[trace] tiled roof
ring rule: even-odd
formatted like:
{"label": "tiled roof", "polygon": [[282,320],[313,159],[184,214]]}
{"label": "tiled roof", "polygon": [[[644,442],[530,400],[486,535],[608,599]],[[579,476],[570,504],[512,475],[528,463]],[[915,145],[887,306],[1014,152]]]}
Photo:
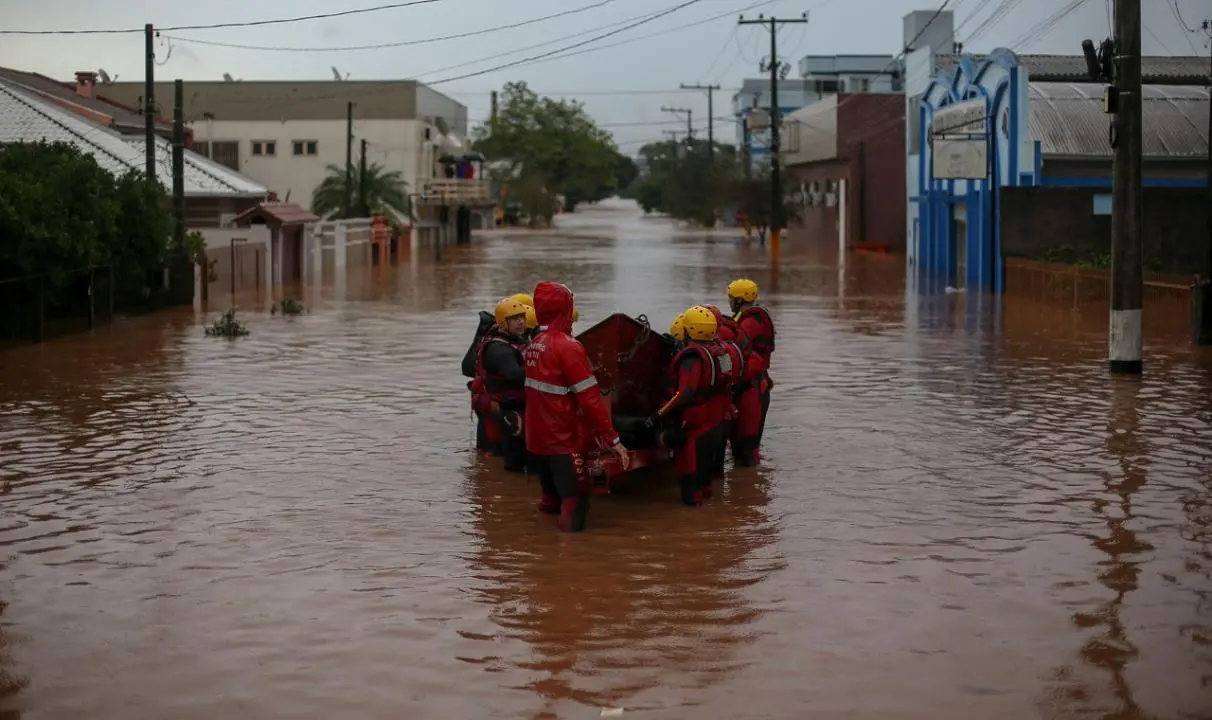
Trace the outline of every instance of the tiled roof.
{"label": "tiled roof", "polygon": [[[186,195],[211,197],[218,196],[262,197],[268,195],[268,189],[255,181],[186,148],[184,154],[185,165],[184,172]],[[157,137],[158,176],[161,183],[170,188],[172,184],[171,169],[172,146],[169,140]],[[138,150],[141,157],[145,151],[146,144],[144,138],[124,137],[125,141]]]}
{"label": "tiled roof", "polygon": [[[1175,82],[1192,85],[1203,85],[1209,82],[1210,66],[1208,57],[1188,56],[1144,56],[1142,60],[1142,78],[1144,83]],[[1027,68],[1030,81],[1055,82],[1089,82],[1085,58],[1080,55],[1053,55],[1017,54],[1021,67]],[[959,66],[961,55],[941,54],[935,57],[935,67],[939,70],[952,71]],[[974,54],[969,56],[974,63],[978,63],[986,56]]]}
{"label": "tiled roof", "polygon": [[298,205],[291,203],[266,201],[246,210],[231,220],[232,224],[243,226],[256,217],[264,218],[282,225],[293,225],[304,224],[319,221],[319,217]]}
{"label": "tiled roof", "polygon": [[[76,91],[74,86],[40,74],[0,67],[0,81],[37,93],[43,93],[108,116],[119,126],[143,128],[145,117],[131,108],[99,97],[87,98],[80,96]],[[157,122],[162,130],[170,124],[162,118],[157,118]]]}
{"label": "tiled roof", "polygon": [[[1039,141],[1044,156],[1107,158],[1112,154],[1108,138],[1109,116],[1103,112],[1103,84],[1032,82],[1029,87],[1030,105],[1030,131],[1032,140]],[[1209,89],[1204,87],[1147,85],[1143,89],[1143,152],[1146,157],[1186,158],[1204,158],[1208,151],[1208,116],[1210,104]]]}
{"label": "tiled roof", "polygon": [[[0,80],[0,143],[31,142],[66,142],[92,154],[102,167],[116,174],[145,167],[142,141],[134,142],[102,125],[91,122],[32,94],[12,87]],[[186,150],[185,192],[190,196],[221,197],[254,197],[267,195],[266,187]],[[171,188],[171,154],[167,141],[160,139],[157,178],[165,188]]]}

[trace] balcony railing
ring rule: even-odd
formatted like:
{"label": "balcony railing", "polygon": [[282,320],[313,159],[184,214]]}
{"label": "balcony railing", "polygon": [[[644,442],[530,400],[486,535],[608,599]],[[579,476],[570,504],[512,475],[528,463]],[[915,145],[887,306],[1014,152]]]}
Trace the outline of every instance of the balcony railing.
{"label": "balcony railing", "polygon": [[487,180],[476,179],[438,178],[426,180],[421,183],[421,195],[418,199],[420,204],[432,206],[494,206],[497,200],[493,197],[491,182]]}

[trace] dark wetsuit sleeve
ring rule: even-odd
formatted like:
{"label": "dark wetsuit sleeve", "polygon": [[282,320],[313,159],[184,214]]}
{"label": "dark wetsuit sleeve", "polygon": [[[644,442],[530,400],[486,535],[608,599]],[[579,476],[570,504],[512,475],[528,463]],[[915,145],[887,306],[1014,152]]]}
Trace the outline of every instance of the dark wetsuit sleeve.
{"label": "dark wetsuit sleeve", "polygon": [[485,371],[490,374],[501,378],[510,385],[519,388],[524,387],[525,377],[525,369],[520,354],[512,347],[502,342],[491,342],[485,350],[484,357]]}

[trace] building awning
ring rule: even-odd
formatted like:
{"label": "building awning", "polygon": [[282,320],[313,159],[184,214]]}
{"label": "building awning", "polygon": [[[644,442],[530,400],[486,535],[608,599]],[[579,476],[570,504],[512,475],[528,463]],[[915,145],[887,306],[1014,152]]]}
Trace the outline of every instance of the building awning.
{"label": "building awning", "polygon": [[284,226],[297,226],[319,221],[320,217],[295,204],[280,202],[263,202],[239,214],[232,220],[232,224],[241,227],[246,227],[257,222],[271,225]]}

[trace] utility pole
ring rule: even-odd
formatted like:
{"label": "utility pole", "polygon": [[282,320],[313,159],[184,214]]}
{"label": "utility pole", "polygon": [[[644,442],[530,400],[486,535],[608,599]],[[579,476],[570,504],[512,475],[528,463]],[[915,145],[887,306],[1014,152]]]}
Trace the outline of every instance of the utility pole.
{"label": "utility pole", "polygon": [[[1192,299],[1195,304],[1193,318],[1195,343],[1199,346],[1212,346],[1212,112],[1209,112],[1209,145],[1207,163],[1207,197],[1206,202],[1208,217],[1205,264],[1200,283],[1193,288]],[[1200,26],[1209,37],[1210,43],[1210,58],[1209,89],[1212,93],[1212,18],[1203,21]]]}
{"label": "utility pole", "polygon": [[714,142],[714,132],[713,134],[714,120],[713,95],[715,90],[721,89],[721,85],[709,85],[695,84],[693,85],[681,84],[679,88],[684,89],[706,90],[708,99],[708,123],[707,127],[708,141],[708,157],[712,162],[711,164],[714,168],[714,157],[715,153]]}
{"label": "utility pole", "polygon": [[352,159],[353,137],[353,118],[354,102],[348,101],[347,106],[346,152],[344,199],[344,216],[348,218],[352,215],[353,191],[352,183],[353,163]]}
{"label": "utility pole", "polygon": [[1138,375],[1142,373],[1143,240],[1142,186],[1143,176],[1141,42],[1142,25],[1141,0],[1116,0],[1114,12],[1114,85],[1111,89],[1114,118],[1112,139],[1113,149],[1113,188],[1110,328],[1109,333],[1109,369],[1112,374]]}
{"label": "utility pole", "polygon": [[668,112],[680,116],[684,114],[686,116],[687,126],[687,140],[688,144],[693,140],[692,110],[684,108],[675,108],[662,106],[661,110],[664,112]]}
{"label": "utility pole", "polygon": [[360,215],[369,217],[371,213],[368,205],[367,188],[367,149],[368,141],[362,138],[360,148],[359,179],[358,188]]}
{"label": "utility pole", "polygon": [[144,32],[145,36],[145,79],[144,102],[145,137],[145,171],[149,181],[157,181],[156,164],[156,147],[155,120],[156,116],[155,87],[155,71],[154,28],[152,24],[145,24]]}
{"label": "utility pole", "polygon": [[498,117],[498,91],[491,91],[491,105],[490,126],[490,130],[495,130]]}
{"label": "utility pole", "polygon": [[774,16],[767,18],[760,14],[756,20],[746,20],[742,15],[738,21],[738,25],[762,25],[768,27],[770,36],[770,59],[767,67],[761,68],[770,72],[770,104],[769,117],[771,136],[770,147],[771,169],[771,204],[769,225],[772,248],[772,252],[778,252],[783,224],[783,197],[780,173],[780,126],[778,95],[778,85],[781,75],[785,75],[790,67],[778,61],[777,46],[777,34],[779,26],[783,24],[808,24],[808,13],[804,12],[801,17],[781,19]]}
{"label": "utility pole", "polygon": [[[183,80],[178,79],[174,81],[174,101],[172,143],[172,202],[174,218],[174,252],[182,252],[185,245],[185,205],[184,182],[184,114],[183,110],[184,96]],[[202,283],[206,285],[205,272]]]}
{"label": "utility pole", "polygon": [[678,141],[679,131],[671,130],[663,130],[662,133],[663,134],[671,137],[673,144],[673,151],[676,158],[678,155]]}

